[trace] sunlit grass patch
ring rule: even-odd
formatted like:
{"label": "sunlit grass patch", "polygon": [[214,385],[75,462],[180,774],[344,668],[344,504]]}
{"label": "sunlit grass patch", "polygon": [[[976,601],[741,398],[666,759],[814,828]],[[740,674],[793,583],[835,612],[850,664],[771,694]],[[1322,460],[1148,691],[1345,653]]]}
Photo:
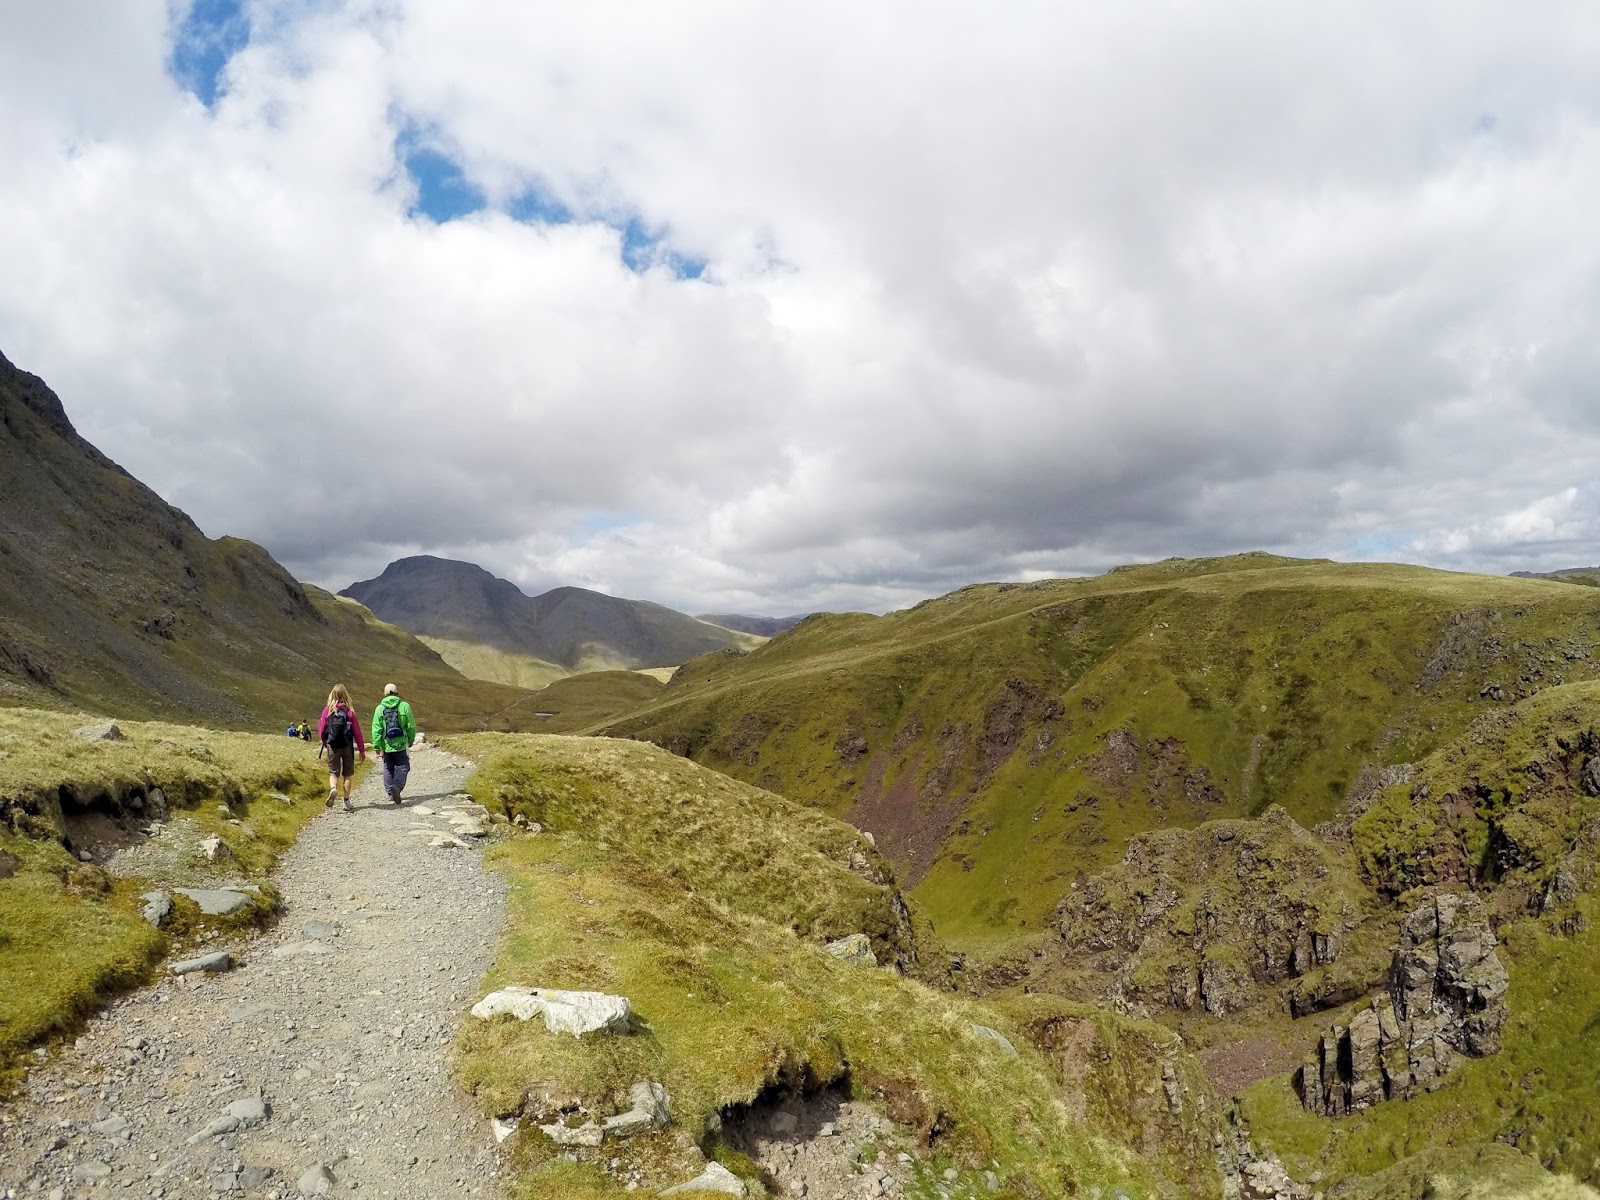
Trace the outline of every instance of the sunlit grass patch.
{"label": "sunlit grass patch", "polygon": [[[1053,1065],[1029,1047],[1018,1022],[1001,1010],[928,989],[886,968],[852,968],[823,950],[820,942],[894,901],[888,883],[871,883],[849,868],[860,837],[850,828],[642,745],[581,740],[471,737],[451,741],[485,763],[470,786],[476,795],[540,819],[546,831],[492,848],[489,861],[512,881],[508,929],[486,988],[512,983],[627,995],[638,1020],[633,1034],[576,1038],[548,1033],[540,1021],[467,1022],[458,1044],[458,1076],[490,1113],[511,1113],[568,1098],[599,1119],[626,1108],[628,1086],[643,1079],[663,1083],[672,1097],[674,1125],[716,1153],[716,1117],[777,1087],[804,1091],[835,1083],[885,1103],[926,1153],[964,1173],[995,1168],[1016,1195],[1062,1196],[1154,1185],[1155,1175],[1140,1158],[1067,1109]],[[530,1196],[574,1178],[574,1168],[536,1131],[524,1131],[521,1144]],[[1004,1028],[1021,1052],[1014,1057],[973,1028],[976,1023]],[[620,1182],[590,1172],[582,1175],[596,1195],[620,1194]]]}
{"label": "sunlit grass patch", "polygon": [[81,861],[89,831],[117,830],[136,843],[146,823],[163,815],[155,790],[166,797],[166,818],[221,837],[232,853],[213,866],[178,863],[157,882],[203,884],[208,876],[260,878],[321,806],[326,778],[306,744],[278,736],[221,733],[189,726],[120,722],[121,740],[86,742],[73,729],[99,722],[89,717],[0,708],[0,864],[9,876],[0,882],[0,1070],[14,1069],[19,1053],[40,1040],[67,1030],[109,994],[147,979],[174,937],[181,940],[202,924],[180,901],[166,932],[155,930],[139,916],[140,894],[151,882],[108,874],[103,859]]}

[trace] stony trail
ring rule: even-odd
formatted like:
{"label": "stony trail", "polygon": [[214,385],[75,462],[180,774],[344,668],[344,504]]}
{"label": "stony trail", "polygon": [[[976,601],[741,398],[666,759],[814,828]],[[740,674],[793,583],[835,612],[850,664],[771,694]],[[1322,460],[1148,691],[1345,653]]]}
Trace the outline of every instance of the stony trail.
{"label": "stony trail", "polygon": [[[492,1129],[452,1084],[446,1054],[455,1026],[489,966],[506,911],[503,883],[485,870],[475,847],[431,844],[454,839],[442,813],[460,803],[470,764],[430,745],[416,747],[404,805],[390,805],[373,770],[357,789],[353,814],[332,809],[310,822],[275,876],[285,908],[274,930],[205,947],[231,949],[240,965],[227,974],[170,977],[111,1006],[90,1022],[82,1037],[37,1064],[20,1096],[0,1110],[0,1199],[114,1195],[156,1199],[245,1195],[283,1200],[301,1195],[355,1192],[377,1198],[492,1197],[501,1191]],[[204,1134],[230,1107],[245,1120],[237,1131]]]}

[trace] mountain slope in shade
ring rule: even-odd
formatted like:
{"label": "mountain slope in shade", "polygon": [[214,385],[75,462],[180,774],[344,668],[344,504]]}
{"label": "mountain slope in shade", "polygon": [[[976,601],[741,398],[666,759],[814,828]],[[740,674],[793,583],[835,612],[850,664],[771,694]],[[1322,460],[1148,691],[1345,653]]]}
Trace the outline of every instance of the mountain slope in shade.
{"label": "mountain slope in shade", "polygon": [[478,728],[522,693],[464,679],[415,638],[375,620],[365,609],[299,583],[260,546],[235,538],[210,539],[189,519],[79,436],[51,388],[0,355],[0,704],[98,710],[124,717],[188,718],[215,727],[276,727],[312,715],[335,679],[349,684],[360,707],[372,703],[391,679],[407,690],[434,727]]}
{"label": "mountain slope in shade", "polygon": [[392,562],[378,578],[353,584],[341,593],[366,605],[375,615],[417,635],[469,647],[484,647],[577,671],[675,666],[701,654],[730,647],[748,648],[758,639],[713,625],[655,603],[619,598],[575,587],[560,587],[534,598],[475,564],[429,556],[417,556]]}
{"label": "mountain slope in shade", "polygon": [[783,617],[767,617],[728,613],[714,614],[699,614],[697,619],[728,629],[767,638],[775,637],[800,623],[813,614],[799,614]]}

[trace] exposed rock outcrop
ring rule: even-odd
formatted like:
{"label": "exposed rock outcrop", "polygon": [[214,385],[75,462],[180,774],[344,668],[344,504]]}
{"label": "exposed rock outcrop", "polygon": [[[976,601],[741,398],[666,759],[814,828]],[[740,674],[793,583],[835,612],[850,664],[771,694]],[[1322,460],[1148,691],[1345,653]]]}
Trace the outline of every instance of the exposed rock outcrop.
{"label": "exposed rock outcrop", "polygon": [[1445,893],[1420,906],[1403,922],[1390,973],[1388,993],[1354,1016],[1348,1026],[1334,1026],[1322,1039],[1296,1079],[1304,1107],[1328,1116],[1339,1116],[1420,1090],[1429,1090],[1464,1057],[1481,1057],[1497,1052],[1506,1015],[1507,973],[1496,952],[1497,939],[1472,899]]}
{"label": "exposed rock outcrop", "polygon": [[[1362,995],[1381,982],[1387,937],[1374,942],[1362,890],[1336,853],[1274,805],[1255,820],[1217,820],[1193,829],[1167,829],[1134,837],[1122,862],[1074,886],[1059,908],[1048,954],[1082,979],[1101,979],[1103,992],[1135,1004],[1167,1006],[1221,1016],[1265,1002],[1293,1009],[1325,1007],[1323,996],[1339,997],[1347,979],[1359,981],[1346,999]],[[1358,952],[1344,962],[1353,939]]]}

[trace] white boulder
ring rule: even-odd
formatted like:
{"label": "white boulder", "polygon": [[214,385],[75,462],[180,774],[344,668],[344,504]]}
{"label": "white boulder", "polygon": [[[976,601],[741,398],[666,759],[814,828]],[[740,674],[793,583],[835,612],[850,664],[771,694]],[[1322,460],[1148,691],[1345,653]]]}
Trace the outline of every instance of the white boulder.
{"label": "white boulder", "polygon": [[491,993],[471,1008],[472,1016],[487,1020],[503,1013],[524,1021],[541,1014],[548,1029],[554,1033],[571,1033],[576,1036],[597,1032],[624,1032],[631,1025],[631,1005],[628,998],[597,992],[540,989],[514,985]]}

